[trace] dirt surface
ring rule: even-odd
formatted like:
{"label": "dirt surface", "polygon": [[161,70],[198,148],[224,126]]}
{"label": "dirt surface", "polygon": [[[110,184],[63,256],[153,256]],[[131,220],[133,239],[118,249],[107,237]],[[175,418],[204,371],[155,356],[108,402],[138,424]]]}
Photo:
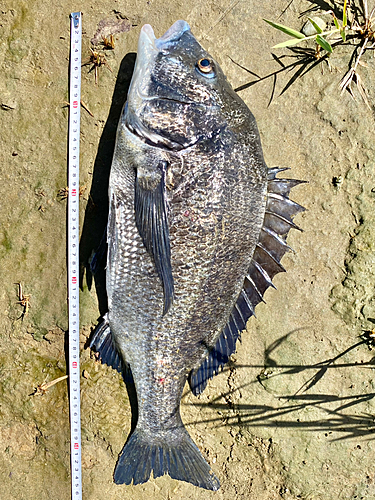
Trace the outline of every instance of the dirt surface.
{"label": "dirt surface", "polygon": [[[80,9],[83,13],[83,61],[89,60],[91,42],[114,33],[115,50],[96,47],[106,54],[107,63],[99,68],[97,85],[90,64],[82,68],[82,99],[93,116],[82,108],[81,133],[81,185],[85,188],[81,202],[82,243],[81,346],[83,496],[85,500],[156,499],[221,499],[292,500],[375,499],[374,462],[375,403],[374,350],[362,335],[375,327],[375,216],[374,113],[360,101],[339,93],[339,82],[347,69],[352,47],[344,47],[331,56],[331,73],[327,65],[317,66],[280,93],[294,74],[286,70],[255,83],[256,75],[267,76],[280,69],[269,48],[286,38],[262,21],[267,17],[300,30],[307,17],[307,10],[332,3],[294,0],[279,19],[289,0],[258,2],[189,1],[168,3],[158,0],[57,2],[53,7],[39,0],[3,0],[0,10],[0,113],[2,126],[0,152],[0,244],[2,289],[0,295],[0,479],[2,500],[66,500],[70,494],[69,418],[67,382],[59,382],[42,395],[32,393],[41,384],[66,374],[67,293],[66,288],[66,201],[57,195],[66,185],[69,13]],[[231,365],[213,380],[198,399],[186,391],[182,403],[183,421],[222,483],[216,494],[165,477],[137,486],[115,486],[112,476],[117,459],[130,430],[131,410],[126,389],[119,374],[97,363],[86,347],[91,331],[106,307],[102,272],[94,281],[84,267],[102,235],[107,213],[107,184],[117,122],[131,76],[140,27],[149,22],[159,37],[177,19],[187,20],[197,38],[220,63],[226,75],[256,116],[268,166],[292,167],[288,175],[310,182],[293,189],[292,197],[308,209],[295,220],[305,232],[294,231],[288,240],[296,253],[290,253],[282,261],[288,272],[275,278],[276,290],[269,290],[247,328]],[[367,52],[360,73],[373,107],[375,59]],[[22,282],[24,295],[30,295],[30,309],[22,320],[16,282]]]}

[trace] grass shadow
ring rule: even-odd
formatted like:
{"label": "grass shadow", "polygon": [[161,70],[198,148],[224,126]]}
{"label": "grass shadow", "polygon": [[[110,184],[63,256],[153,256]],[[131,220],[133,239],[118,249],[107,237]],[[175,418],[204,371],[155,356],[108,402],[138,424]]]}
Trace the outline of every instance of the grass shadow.
{"label": "grass shadow", "polygon": [[[332,437],[331,441],[339,441],[351,438],[368,437],[375,432],[375,420],[374,415],[366,413],[344,413],[347,409],[374,399],[375,393],[359,394],[348,396],[340,396],[328,394],[315,394],[279,397],[285,404],[278,406],[255,404],[236,404],[229,414],[227,403],[214,402],[208,403],[210,407],[224,415],[198,421],[202,423],[215,423],[219,426],[234,424],[253,429],[258,427],[267,428],[294,428],[310,432],[325,432],[327,437],[334,433],[343,435],[336,437]],[[325,414],[325,418],[301,420],[300,410],[316,408]],[[197,406],[207,406],[207,403],[198,403]],[[187,426],[196,424],[193,422],[185,424]]]}
{"label": "grass shadow", "polygon": [[[302,329],[298,328],[281,337],[271,344],[264,352],[264,365],[238,365],[232,362],[223,370],[228,372],[234,369],[259,368],[261,375],[269,366],[279,371],[263,378],[259,375],[248,383],[235,387],[226,393],[222,393],[208,402],[194,401],[194,406],[203,407],[209,407],[221,414],[217,417],[200,420],[200,422],[213,423],[220,425],[234,424],[251,428],[261,427],[266,428],[280,427],[287,428],[296,428],[312,432],[325,432],[327,437],[333,433],[342,435],[331,439],[333,441],[357,437],[368,437],[375,432],[375,416],[370,414],[357,412],[347,412],[360,404],[368,403],[375,398],[375,393],[347,395],[341,395],[325,393],[307,393],[327,376],[328,372],[333,369],[375,369],[375,355],[368,362],[339,362],[340,359],[361,345],[373,345],[373,339],[368,335],[372,332],[365,331],[360,340],[333,357],[310,365],[280,364],[275,360],[275,352],[289,337]],[[263,383],[266,378],[288,376],[294,376],[310,370],[316,372],[293,394],[287,394],[273,395],[278,402],[274,405],[266,404],[245,404],[233,402],[232,396],[252,384],[259,383],[266,389]],[[300,411],[307,408],[314,408],[324,413],[325,417],[318,419],[310,419],[302,422]],[[189,391],[184,393],[183,400],[187,397]]]}

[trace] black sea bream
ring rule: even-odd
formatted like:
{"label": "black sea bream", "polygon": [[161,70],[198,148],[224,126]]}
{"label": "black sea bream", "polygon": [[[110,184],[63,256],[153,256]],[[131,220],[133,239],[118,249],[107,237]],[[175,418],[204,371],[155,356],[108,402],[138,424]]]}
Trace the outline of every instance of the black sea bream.
{"label": "black sea bream", "polygon": [[268,169],[264,161],[259,135],[254,117],[242,100],[233,90],[216,61],[200,46],[185,21],[177,21],[161,38],[156,39],[150,24],[141,29],[136,64],[126,103],[119,123],[109,185],[110,208],[108,226],[107,288],[109,311],[95,333],[91,345],[98,353],[102,361],[123,372],[130,369],[134,380],[138,403],[138,421],[135,429],[122,450],[114,474],[115,483],[137,484],[165,474],[206,489],[217,490],[220,483],[183,426],[179,409],[182,392],[187,379],[194,394],[199,395],[235,350],[236,341],[276,273],[284,270],[279,260],[289,248],[285,241],[289,229],[295,226],[291,218],[304,209],[289,199],[289,192],[299,181],[275,177],[282,169]]}

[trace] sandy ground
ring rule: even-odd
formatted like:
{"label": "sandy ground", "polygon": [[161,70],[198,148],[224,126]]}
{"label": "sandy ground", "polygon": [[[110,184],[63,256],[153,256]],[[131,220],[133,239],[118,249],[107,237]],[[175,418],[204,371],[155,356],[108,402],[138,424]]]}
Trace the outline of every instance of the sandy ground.
{"label": "sandy ground", "polygon": [[[93,115],[82,109],[81,138],[81,185],[85,188],[81,205],[82,241],[81,345],[82,349],[82,446],[84,499],[221,499],[292,500],[375,499],[374,464],[375,401],[374,351],[361,335],[375,328],[374,113],[360,101],[340,94],[338,87],[353,48],[346,46],[331,56],[331,73],[326,65],[313,68],[281,94],[294,72],[283,71],[251,85],[260,76],[270,75],[281,68],[272,57],[270,47],[287,38],[262,21],[267,17],[300,30],[309,10],[332,3],[294,0],[280,19],[288,0],[228,3],[218,0],[164,2],[157,0],[55,2],[3,0],[0,11],[0,113],[2,126],[0,152],[0,245],[2,289],[0,295],[0,495],[3,500],[64,500],[70,497],[70,476],[68,401],[66,380],[55,385],[44,395],[32,395],[37,386],[66,374],[66,200],[61,200],[57,192],[66,186],[69,12],[83,11],[83,60],[89,59],[91,42],[101,21],[129,20],[115,36],[115,49],[105,53],[109,65],[99,68],[98,86],[89,65],[82,68],[82,99]],[[268,165],[291,167],[289,175],[310,182],[294,189],[292,197],[308,209],[295,220],[305,232],[294,231],[288,240],[296,253],[288,254],[282,262],[289,272],[275,277],[276,290],[269,290],[244,333],[231,366],[213,380],[199,399],[186,392],[181,405],[187,428],[220,479],[222,488],[214,494],[165,477],[137,486],[116,486],[111,479],[117,458],[130,430],[131,414],[128,396],[119,374],[95,362],[86,346],[91,331],[106,304],[102,276],[94,282],[84,268],[105,227],[107,204],[106,187],[119,112],[124,101],[134,61],[140,26],[150,22],[159,37],[176,19],[187,19],[198,39],[219,62],[231,82],[256,116]],[[374,101],[374,59],[369,52],[360,71],[371,105]],[[22,306],[17,303],[17,281],[30,297],[30,312],[21,320]]]}

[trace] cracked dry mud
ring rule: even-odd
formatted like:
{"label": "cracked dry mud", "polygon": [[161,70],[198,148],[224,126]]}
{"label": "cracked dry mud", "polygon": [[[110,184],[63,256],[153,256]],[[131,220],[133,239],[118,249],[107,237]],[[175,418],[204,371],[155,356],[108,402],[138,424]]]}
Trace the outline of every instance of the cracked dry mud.
{"label": "cracked dry mud", "polygon": [[[93,116],[82,108],[81,139],[81,185],[87,186],[81,200],[82,262],[86,262],[102,236],[107,210],[106,185],[119,112],[125,99],[141,24],[150,23],[159,37],[176,19],[187,19],[200,42],[219,61],[228,78],[256,116],[268,166],[292,167],[289,175],[310,182],[293,190],[291,197],[308,209],[295,220],[304,232],[293,231],[288,241],[296,253],[289,253],[282,261],[288,272],[275,278],[276,290],[269,290],[247,327],[230,366],[211,381],[205,392],[197,399],[187,391],[182,399],[182,414],[188,430],[221,481],[221,489],[215,494],[165,477],[137,486],[116,486],[111,478],[117,458],[130,429],[131,415],[129,399],[120,376],[108,367],[99,365],[84,346],[105,304],[102,275],[93,282],[82,267],[81,324],[83,498],[88,499],[222,499],[292,500],[375,499],[374,464],[375,399],[374,350],[361,336],[375,327],[375,217],[374,114],[361,101],[339,94],[338,84],[347,67],[352,48],[345,47],[331,56],[332,73],[317,66],[279,95],[292,74],[280,72],[272,102],[273,77],[249,86],[256,78],[239,66],[264,77],[280,68],[272,57],[270,47],[283,40],[283,35],[264,23],[263,18],[276,20],[289,2],[278,0],[274,2],[183,2],[141,1],[61,2],[53,8],[41,1],[3,0],[0,11],[0,113],[2,120],[0,155],[0,244],[2,289],[0,296],[0,468],[2,500],[65,500],[70,496],[69,433],[67,384],[64,380],[49,388],[45,394],[33,395],[36,387],[66,374],[66,202],[56,195],[66,185],[69,13],[80,8],[83,13],[83,60],[90,57],[91,40],[102,29],[122,19],[129,28],[115,34],[115,50],[104,50],[112,73],[105,66],[99,67],[98,86],[89,65],[82,69],[82,99]],[[295,0],[278,21],[300,30],[307,17],[299,15],[319,2]],[[360,73],[373,106],[375,60],[369,52]],[[17,303],[18,281],[30,297],[29,313],[21,320],[22,305]]]}

